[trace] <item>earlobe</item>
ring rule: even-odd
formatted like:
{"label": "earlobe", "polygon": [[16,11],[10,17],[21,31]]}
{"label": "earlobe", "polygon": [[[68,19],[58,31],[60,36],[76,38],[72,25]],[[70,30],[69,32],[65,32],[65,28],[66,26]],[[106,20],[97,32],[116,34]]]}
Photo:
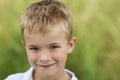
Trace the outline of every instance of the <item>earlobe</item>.
{"label": "earlobe", "polygon": [[78,38],[74,37],[70,40],[68,47],[68,53],[69,55],[72,51],[77,41],[77,39]]}

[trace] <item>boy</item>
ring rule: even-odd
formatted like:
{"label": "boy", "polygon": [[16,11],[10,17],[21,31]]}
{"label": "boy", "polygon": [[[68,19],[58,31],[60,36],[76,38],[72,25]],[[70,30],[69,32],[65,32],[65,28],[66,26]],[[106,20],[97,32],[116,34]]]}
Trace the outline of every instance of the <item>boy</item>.
{"label": "boy", "polygon": [[51,0],[43,0],[43,1],[31,4],[25,11],[22,16],[21,19],[21,28],[23,40],[23,43],[27,53],[28,59],[29,62],[32,67],[28,71],[24,73],[20,73],[9,76],[6,80],[77,80],[77,79],[74,74],[70,71],[66,69],[64,69],[67,58],[67,55],[71,53],[74,47],[77,40],[76,38],[72,36],[72,15],[70,11],[64,4],[59,1]]}

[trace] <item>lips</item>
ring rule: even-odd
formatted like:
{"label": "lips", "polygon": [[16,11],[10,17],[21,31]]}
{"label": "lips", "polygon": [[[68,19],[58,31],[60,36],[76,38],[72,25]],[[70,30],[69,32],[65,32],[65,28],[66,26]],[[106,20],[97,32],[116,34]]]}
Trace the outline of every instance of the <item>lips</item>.
{"label": "lips", "polygon": [[52,63],[50,64],[36,64],[39,66],[43,68],[48,68],[54,65],[56,63]]}

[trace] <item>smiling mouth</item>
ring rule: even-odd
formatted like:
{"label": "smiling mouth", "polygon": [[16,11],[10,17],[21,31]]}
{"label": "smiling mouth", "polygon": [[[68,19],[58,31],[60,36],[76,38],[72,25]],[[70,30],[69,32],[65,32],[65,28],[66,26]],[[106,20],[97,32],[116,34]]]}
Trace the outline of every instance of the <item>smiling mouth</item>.
{"label": "smiling mouth", "polygon": [[51,64],[41,64],[39,65],[38,63],[38,66],[44,68],[48,68],[54,65],[55,64],[57,63],[53,63]]}

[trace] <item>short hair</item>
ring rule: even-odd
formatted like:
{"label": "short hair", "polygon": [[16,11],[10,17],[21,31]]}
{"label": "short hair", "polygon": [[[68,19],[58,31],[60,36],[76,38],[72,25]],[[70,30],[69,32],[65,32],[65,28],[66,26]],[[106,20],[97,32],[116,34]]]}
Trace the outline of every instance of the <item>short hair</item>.
{"label": "short hair", "polygon": [[64,5],[64,4],[59,1],[53,0],[42,0],[42,1],[31,4],[24,12],[21,17],[21,29],[22,35],[24,34],[24,30],[27,29],[30,33],[34,30],[36,30],[43,34],[47,34],[45,33],[50,30],[50,28],[51,30],[53,26],[51,26],[57,24],[57,23],[62,21],[65,25],[65,33],[67,33],[67,37],[69,41],[70,40],[72,36],[72,14],[68,7]]}

